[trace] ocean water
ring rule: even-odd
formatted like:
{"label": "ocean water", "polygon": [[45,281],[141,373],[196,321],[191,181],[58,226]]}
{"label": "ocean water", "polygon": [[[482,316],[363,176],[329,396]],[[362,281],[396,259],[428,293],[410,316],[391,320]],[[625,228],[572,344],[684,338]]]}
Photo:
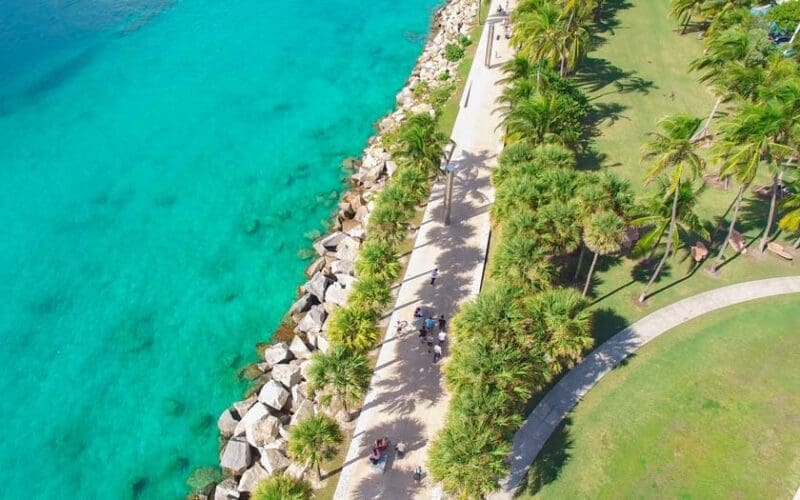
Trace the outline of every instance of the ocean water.
{"label": "ocean water", "polygon": [[181,498],[186,493],[185,478],[194,467],[217,464],[216,416],[245,390],[235,372],[255,357],[254,344],[267,338],[292,300],[305,264],[297,252],[308,247],[307,233],[321,229],[343,187],[342,159],[358,154],[372,131],[372,123],[390,109],[421,48],[431,15],[439,0],[288,0],[283,2],[188,0],[0,0],[0,324],[0,498]]}

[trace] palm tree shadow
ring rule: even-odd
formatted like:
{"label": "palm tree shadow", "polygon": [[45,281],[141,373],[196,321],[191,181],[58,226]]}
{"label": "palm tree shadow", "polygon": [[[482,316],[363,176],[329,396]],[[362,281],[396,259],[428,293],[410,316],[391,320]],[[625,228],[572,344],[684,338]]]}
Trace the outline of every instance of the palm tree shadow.
{"label": "palm tree shadow", "polygon": [[[699,262],[695,262],[693,261],[690,268],[689,272],[679,279],[676,280],[671,283],[648,294],[648,297],[652,297],[673,287],[680,284],[694,276],[698,269],[703,268],[703,261]],[[680,261],[683,262],[691,256],[686,255],[688,256]]]}
{"label": "palm tree shadow", "polygon": [[570,451],[573,446],[573,440],[570,434],[569,428],[572,422],[571,418],[567,415],[554,431],[529,469],[523,482],[515,496],[518,497],[523,494],[532,496],[539,492],[543,487],[557,479],[563,468],[570,458]]}

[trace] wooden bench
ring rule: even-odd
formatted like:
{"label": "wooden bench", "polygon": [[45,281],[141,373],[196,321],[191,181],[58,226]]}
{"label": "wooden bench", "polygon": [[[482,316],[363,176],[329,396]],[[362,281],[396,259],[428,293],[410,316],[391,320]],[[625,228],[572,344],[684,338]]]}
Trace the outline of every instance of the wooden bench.
{"label": "wooden bench", "polygon": [[767,246],[768,250],[777,255],[785,259],[789,260],[793,260],[793,255],[786,251],[783,246],[775,242],[769,242]]}

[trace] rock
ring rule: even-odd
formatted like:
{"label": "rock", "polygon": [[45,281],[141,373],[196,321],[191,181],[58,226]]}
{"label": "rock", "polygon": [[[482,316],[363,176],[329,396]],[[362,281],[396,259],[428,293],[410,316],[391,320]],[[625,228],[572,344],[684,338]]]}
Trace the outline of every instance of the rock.
{"label": "rock", "polygon": [[341,274],[346,274],[351,275],[355,273],[355,266],[354,261],[337,259],[331,265],[331,272],[336,275]]}
{"label": "rock", "polygon": [[294,336],[291,343],[289,348],[293,355],[297,359],[309,359],[311,356],[311,351],[302,339],[298,336]]}
{"label": "rock", "polygon": [[300,384],[291,387],[291,412],[296,412],[302,403],[307,399],[305,396],[304,391],[299,390]]}
{"label": "rock", "polygon": [[413,114],[425,114],[425,113],[433,115],[435,113],[432,106],[427,103],[420,103],[415,105],[410,108],[410,112]]}
{"label": "rock", "polygon": [[389,160],[386,162],[386,166],[387,174],[391,177],[396,172],[398,167],[395,161]]}
{"label": "rock", "polygon": [[242,401],[237,402],[232,405],[234,412],[235,410],[236,415],[240,420],[247,412],[257,401],[257,397],[254,395]]}
{"label": "rock", "polygon": [[323,254],[327,250],[334,250],[345,234],[339,231],[337,231],[322,238],[313,244],[315,249],[316,249],[318,254]]}
{"label": "rock", "polygon": [[369,211],[367,207],[368,206],[361,206],[356,212],[354,219],[359,222],[363,224],[367,221],[369,215]]}
{"label": "rock", "polygon": [[297,330],[304,333],[317,333],[321,331],[325,319],[327,315],[325,309],[322,305],[316,305],[309,310],[297,326]]}
{"label": "rock", "polygon": [[282,438],[287,440],[288,441],[290,437],[290,433],[288,427],[284,425],[282,425],[279,429],[279,433]]}
{"label": "rock", "polygon": [[305,291],[316,297],[320,303],[324,301],[325,293],[326,289],[330,283],[330,280],[321,272],[317,272],[304,286]]}
{"label": "rock", "polygon": [[360,246],[360,242],[350,236],[345,236],[340,242],[336,249],[337,257],[339,259],[355,262],[358,256],[358,250]]}
{"label": "rock", "polygon": [[317,338],[317,347],[320,351],[324,353],[328,353],[330,349],[330,344],[326,337],[323,335],[318,335]]}
{"label": "rock", "polygon": [[304,380],[308,380],[308,376],[312,361],[308,360],[309,361],[303,361],[300,365],[300,367],[301,375]]}
{"label": "rock", "polygon": [[253,462],[253,458],[251,449],[248,443],[235,437],[229,441],[224,447],[220,457],[220,466],[235,475],[243,473]]}
{"label": "rock", "polygon": [[249,444],[256,448],[263,447],[278,437],[278,429],[280,425],[279,420],[275,417],[271,415],[267,415],[246,427],[246,439]]}
{"label": "rock", "polygon": [[234,436],[240,436],[245,434],[248,427],[254,425],[259,420],[269,415],[270,413],[268,407],[259,401],[249,410],[239,422],[234,430]]}
{"label": "rock", "polygon": [[337,282],[330,286],[326,294],[326,304],[333,304],[337,306],[344,306],[347,302],[350,290],[341,285]]}
{"label": "rock", "polygon": [[289,389],[301,382],[301,375],[299,366],[288,364],[281,364],[275,366],[272,371],[272,379],[279,382],[288,389]]}
{"label": "rock", "polygon": [[258,463],[257,463],[245,471],[238,483],[238,492],[250,493],[255,490],[256,486],[262,481],[269,477],[269,473]]}
{"label": "rock", "polygon": [[274,449],[279,451],[285,454],[288,447],[288,443],[286,439],[282,438],[277,438],[264,446],[264,449]]}
{"label": "rock", "polygon": [[320,271],[324,268],[325,262],[324,257],[318,257],[307,267],[305,271],[305,275],[310,278],[316,273]]}
{"label": "rock", "polygon": [[366,232],[364,228],[360,225],[355,227],[347,230],[348,234],[354,238],[364,241],[366,237]]}
{"label": "rock", "polygon": [[288,399],[290,394],[280,383],[273,380],[271,380],[262,387],[258,397],[259,401],[276,410],[281,410],[284,406]]}
{"label": "rock", "polygon": [[233,435],[237,425],[239,421],[234,417],[230,409],[225,409],[222,413],[218,419],[217,425],[220,433],[224,438],[229,438]]}
{"label": "rock", "polygon": [[269,474],[275,474],[287,469],[290,463],[284,454],[278,450],[274,449],[263,449],[261,456],[260,463]]}
{"label": "rock", "polygon": [[264,359],[271,367],[283,362],[290,360],[292,355],[290,351],[289,346],[286,342],[282,342],[269,346],[264,351]]}
{"label": "rock", "polygon": [[302,480],[308,469],[308,466],[292,462],[289,466],[285,471],[284,474],[294,479],[298,480]]}
{"label": "rock", "polygon": [[335,276],[338,284],[342,286],[347,289],[350,289],[355,283],[357,281],[355,277],[347,274],[337,274]]}
{"label": "rock", "polygon": [[233,478],[227,478],[215,486],[214,500],[236,500],[240,498],[239,492],[237,488],[237,481]]}
{"label": "rock", "polygon": [[298,300],[294,302],[290,308],[289,312],[292,314],[300,313],[308,311],[316,302],[316,299],[309,293],[304,293]]}
{"label": "rock", "polygon": [[300,405],[297,410],[292,417],[290,425],[294,425],[314,415],[314,407],[312,401],[305,399]]}

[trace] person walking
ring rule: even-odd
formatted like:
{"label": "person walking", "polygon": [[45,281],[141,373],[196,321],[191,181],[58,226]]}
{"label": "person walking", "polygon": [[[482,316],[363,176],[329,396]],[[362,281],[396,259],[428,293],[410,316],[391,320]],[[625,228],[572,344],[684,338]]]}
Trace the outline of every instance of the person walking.
{"label": "person walking", "polygon": [[424,324],[425,328],[432,333],[436,325],[436,323],[433,318],[434,317],[429,317],[425,319]]}
{"label": "person walking", "polygon": [[432,286],[435,285],[435,280],[437,279],[438,275],[438,268],[436,268],[431,272],[430,279],[430,283]]}
{"label": "person walking", "polygon": [[434,342],[434,337],[432,331],[431,334],[426,337],[428,349],[428,352],[429,354],[432,350]]}
{"label": "person walking", "polygon": [[442,356],[442,349],[440,345],[435,345],[433,351],[433,363],[436,363]]}
{"label": "person walking", "polygon": [[445,331],[446,327],[446,320],[444,315],[440,315],[438,319],[438,327],[440,332],[441,332]]}
{"label": "person walking", "polygon": [[444,346],[446,339],[446,333],[442,330],[440,330],[438,334],[438,345],[440,346]]}

